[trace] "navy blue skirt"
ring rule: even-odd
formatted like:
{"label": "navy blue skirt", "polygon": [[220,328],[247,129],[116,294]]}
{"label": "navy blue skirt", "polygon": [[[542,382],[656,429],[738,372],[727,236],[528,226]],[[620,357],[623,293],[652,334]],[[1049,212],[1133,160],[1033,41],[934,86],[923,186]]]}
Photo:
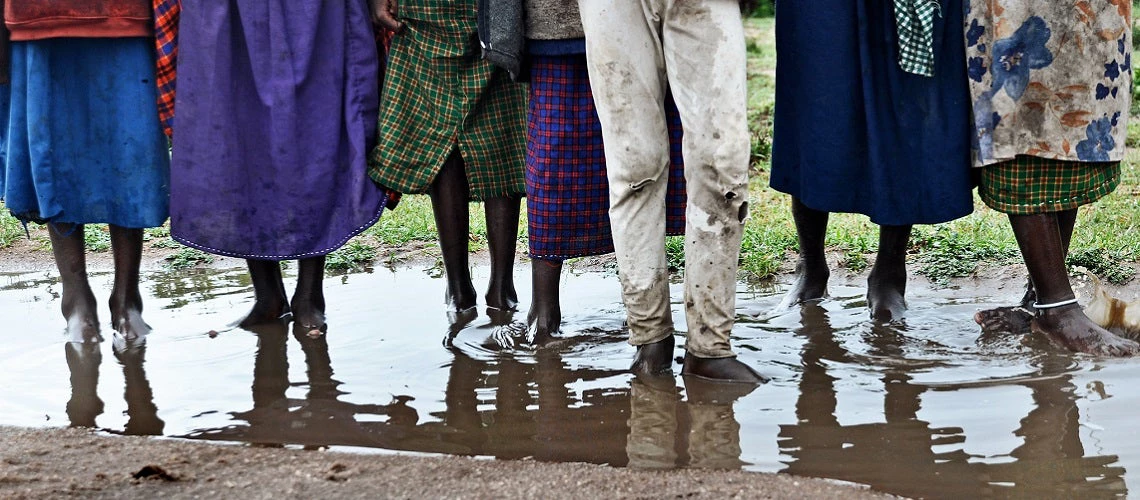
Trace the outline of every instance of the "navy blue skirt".
{"label": "navy blue skirt", "polygon": [[862,213],[881,226],[942,223],[971,213],[970,106],[965,63],[962,0],[942,0],[942,16],[935,19],[935,76],[930,78],[903,72],[899,67],[896,30],[892,2],[856,0],[777,1],[776,39],[778,56],[771,187],[799,198],[806,206],[820,211]]}

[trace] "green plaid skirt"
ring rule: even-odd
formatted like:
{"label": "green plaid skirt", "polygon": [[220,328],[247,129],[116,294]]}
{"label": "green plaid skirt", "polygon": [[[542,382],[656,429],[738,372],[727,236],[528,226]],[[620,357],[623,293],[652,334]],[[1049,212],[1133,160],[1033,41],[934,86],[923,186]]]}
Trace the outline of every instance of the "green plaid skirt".
{"label": "green plaid skirt", "polygon": [[471,199],[480,200],[509,196],[521,196],[525,193],[524,174],[526,120],[526,86],[511,82],[507,73],[482,60],[477,34],[476,0],[407,0],[400,3],[400,16],[406,27],[392,41],[380,109],[377,145],[370,154],[369,176],[380,185],[404,193],[425,193],[449,156],[457,150],[465,162]]}
{"label": "green plaid skirt", "polygon": [[1095,202],[1115,190],[1121,180],[1121,168],[1119,162],[1090,163],[1056,160],[1030,156],[1019,156],[1012,160],[982,168],[979,195],[985,204],[995,210],[1012,215],[1030,215],[1071,210],[1083,205]]}

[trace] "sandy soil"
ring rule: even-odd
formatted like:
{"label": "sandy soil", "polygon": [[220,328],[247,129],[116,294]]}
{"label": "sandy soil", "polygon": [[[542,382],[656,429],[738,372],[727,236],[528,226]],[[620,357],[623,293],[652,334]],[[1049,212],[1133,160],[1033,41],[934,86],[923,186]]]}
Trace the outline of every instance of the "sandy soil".
{"label": "sandy soil", "polygon": [[293,498],[800,498],[890,498],[862,487],[783,475],[705,470],[639,471],[584,464],[556,464],[527,461],[500,461],[453,457],[433,457],[398,455],[370,455],[212,444],[163,439],[95,435],[82,429],[49,429],[31,430],[0,427],[0,498],[217,498],[270,499]]}

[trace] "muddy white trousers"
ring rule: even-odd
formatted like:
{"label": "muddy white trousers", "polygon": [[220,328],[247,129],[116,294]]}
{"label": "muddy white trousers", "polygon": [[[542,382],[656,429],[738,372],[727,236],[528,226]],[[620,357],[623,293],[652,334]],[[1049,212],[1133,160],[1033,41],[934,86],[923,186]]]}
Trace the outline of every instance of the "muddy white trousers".
{"label": "muddy white trousers", "polygon": [[736,279],[743,223],[747,210],[747,174],[750,148],[746,114],[746,61],[742,21],[738,0],[578,0],[586,36],[589,76],[602,128],[610,190],[610,217],[632,345],[652,343],[673,334],[664,240],[666,215],[665,204],[669,162],[669,145],[664,106],[665,94],[671,89],[684,129],[683,147],[687,193],[685,248],[685,307],[688,330],[686,351],[701,358],[734,357],[729,340],[734,323]]}

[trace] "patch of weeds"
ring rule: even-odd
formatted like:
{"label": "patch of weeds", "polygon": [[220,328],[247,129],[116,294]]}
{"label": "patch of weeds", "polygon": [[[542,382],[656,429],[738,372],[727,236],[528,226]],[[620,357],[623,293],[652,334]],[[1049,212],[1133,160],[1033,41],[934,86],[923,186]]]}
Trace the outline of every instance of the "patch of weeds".
{"label": "patch of weeds", "polygon": [[148,228],[144,229],[143,238],[144,241],[157,240],[170,237],[170,231],[168,226],[164,225],[158,227]]}
{"label": "patch of weeds", "polygon": [[740,270],[756,279],[767,279],[778,272],[788,253],[796,248],[796,243],[794,232],[781,231],[768,225],[754,226],[750,224],[746,226],[742,241],[742,245],[740,261]]}
{"label": "patch of weeds", "polygon": [[938,286],[947,286],[950,279],[969,276],[975,271],[979,262],[989,262],[1004,263],[1017,256],[1017,250],[997,246],[991,241],[972,238],[947,226],[939,226],[933,230],[916,230],[912,240],[912,248],[921,252],[918,261],[921,267],[915,272],[925,276]]}
{"label": "patch of weeds", "polygon": [[349,271],[362,269],[372,263],[377,254],[376,249],[369,245],[361,241],[354,239],[341,248],[329,254],[325,260],[325,269],[333,271]]}
{"label": "patch of weeds", "polygon": [[7,210],[0,205],[0,248],[6,248],[12,245],[17,239],[28,237],[23,225],[20,221],[8,214]]}
{"label": "patch of weeds", "polygon": [[151,248],[162,248],[169,249],[178,248],[182,246],[181,244],[169,237],[164,237],[166,238],[151,240]]}
{"label": "patch of weeds", "polygon": [[214,261],[214,257],[208,253],[189,247],[184,247],[176,253],[166,257],[166,267],[171,270],[181,270],[191,268],[203,264],[209,264]]}
{"label": "patch of weeds", "polygon": [[668,236],[665,243],[666,255],[668,267],[670,272],[679,272],[685,267],[685,260],[684,236]]}
{"label": "patch of weeds", "polygon": [[869,264],[865,254],[857,249],[844,249],[842,260],[839,263],[839,265],[855,273],[861,272],[867,268]]}
{"label": "patch of weeds", "polygon": [[1077,266],[1086,268],[1091,272],[1112,284],[1123,285],[1129,282],[1135,276],[1135,271],[1127,262],[1131,261],[1130,256],[1121,251],[1110,251],[1103,248],[1082,248],[1071,251],[1066,261],[1071,273],[1075,272],[1072,268]]}
{"label": "patch of weeds", "polygon": [[84,227],[84,239],[85,247],[88,251],[97,252],[103,252],[111,249],[111,241],[108,228],[103,225],[93,225],[89,224]]}
{"label": "patch of weeds", "polygon": [[[1131,120],[1128,124],[1127,129],[1126,146],[1132,148],[1140,146],[1140,121],[1136,120]],[[1135,99],[1140,99],[1140,96],[1136,96]]]}

